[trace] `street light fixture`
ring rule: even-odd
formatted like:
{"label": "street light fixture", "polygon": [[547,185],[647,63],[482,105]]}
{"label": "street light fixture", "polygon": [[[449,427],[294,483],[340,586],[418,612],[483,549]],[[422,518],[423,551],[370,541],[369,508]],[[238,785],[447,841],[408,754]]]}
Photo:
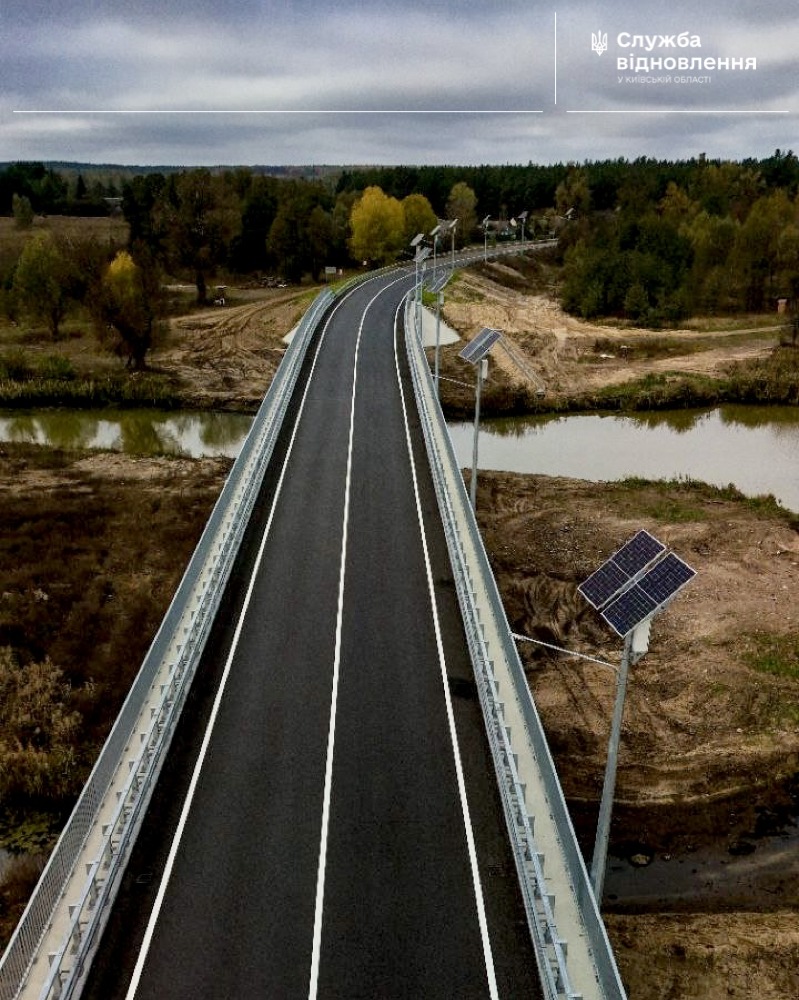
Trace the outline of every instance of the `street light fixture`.
{"label": "street light fixture", "polygon": [[481,224],[484,230],[484,260],[487,261],[487,243],[488,223],[490,220],[490,215],[487,215],[483,220]]}

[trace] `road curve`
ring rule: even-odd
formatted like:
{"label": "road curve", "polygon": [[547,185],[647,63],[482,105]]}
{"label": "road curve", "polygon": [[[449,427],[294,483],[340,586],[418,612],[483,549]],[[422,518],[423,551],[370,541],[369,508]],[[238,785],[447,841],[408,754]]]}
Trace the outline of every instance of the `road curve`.
{"label": "road curve", "polygon": [[169,761],[156,791],[84,993],[105,1000],[246,1000],[250,998],[509,998],[539,996],[535,963],[504,829],[436,508],[397,335],[398,306],[414,277],[395,273],[361,284],[334,307],[310,353],[304,382],[283,435],[281,458],[269,475]]}

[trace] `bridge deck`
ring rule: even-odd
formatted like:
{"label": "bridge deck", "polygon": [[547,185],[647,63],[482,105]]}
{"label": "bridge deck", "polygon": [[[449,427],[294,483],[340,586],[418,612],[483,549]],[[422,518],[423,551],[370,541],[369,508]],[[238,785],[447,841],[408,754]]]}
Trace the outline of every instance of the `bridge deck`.
{"label": "bridge deck", "polygon": [[272,469],[184,722],[152,803],[85,995],[102,998],[393,997],[525,997],[538,995],[537,974],[500,809],[428,471],[411,412],[409,439],[403,405],[404,363],[395,357],[395,311],[409,280],[394,276],[362,285],[338,305],[325,329],[282,477]]}

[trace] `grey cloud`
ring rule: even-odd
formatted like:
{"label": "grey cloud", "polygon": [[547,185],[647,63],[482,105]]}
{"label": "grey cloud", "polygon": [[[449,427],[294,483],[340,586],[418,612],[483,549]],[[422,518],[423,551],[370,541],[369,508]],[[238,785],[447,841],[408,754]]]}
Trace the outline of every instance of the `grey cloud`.
{"label": "grey cloud", "polygon": [[[799,15],[794,0],[760,4],[735,0],[674,0],[669,4],[627,0],[556,8],[542,0],[374,0],[368,5],[350,0],[327,6],[308,0],[67,0],[4,0],[0,25],[0,159],[34,158],[147,163],[435,162],[518,162],[622,156],[761,155],[789,146],[799,107],[799,85],[793,53],[799,38]],[[607,31],[698,32],[706,55],[758,55],[757,74],[718,74],[708,85],[619,84],[609,53],[599,57],[591,51],[591,31]],[[792,111],[786,117],[654,114],[674,107],[693,112],[744,108]],[[114,115],[19,115],[14,110],[106,110]],[[625,114],[566,115],[573,110],[621,111]],[[349,114],[289,114],[323,109]],[[184,115],[153,113],[179,109],[196,113]],[[234,114],[269,110],[280,114]],[[418,114],[379,114],[387,110]]]}

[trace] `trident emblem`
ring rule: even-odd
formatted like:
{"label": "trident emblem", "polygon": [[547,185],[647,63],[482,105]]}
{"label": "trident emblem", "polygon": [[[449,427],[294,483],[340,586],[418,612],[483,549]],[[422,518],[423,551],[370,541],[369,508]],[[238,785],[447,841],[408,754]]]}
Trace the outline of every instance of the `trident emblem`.
{"label": "trident emblem", "polygon": [[601,56],[608,49],[608,38],[607,33],[602,34],[601,32],[595,33],[592,32],[592,50]]}

